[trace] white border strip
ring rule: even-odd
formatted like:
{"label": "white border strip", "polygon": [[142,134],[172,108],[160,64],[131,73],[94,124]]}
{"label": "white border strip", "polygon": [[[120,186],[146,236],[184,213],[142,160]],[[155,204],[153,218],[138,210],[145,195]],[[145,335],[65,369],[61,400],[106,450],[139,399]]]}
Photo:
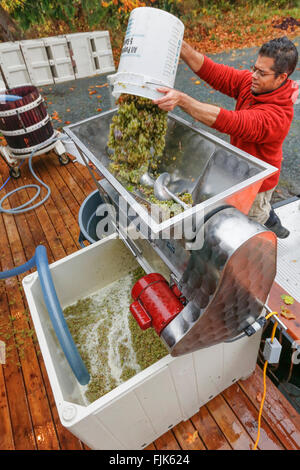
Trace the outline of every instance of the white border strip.
{"label": "white border strip", "polygon": [[0,112],[0,117],[5,117],[10,116],[28,111],[28,110],[32,109],[37,106],[42,102],[44,101],[44,100],[41,95],[36,99],[36,100],[21,107],[12,109],[10,110]]}
{"label": "white border strip", "polygon": [[29,127],[24,129],[20,129],[11,131],[5,131],[1,129],[0,129],[2,134],[5,136],[14,136],[26,134],[30,133],[44,126],[50,119],[49,115],[47,114],[45,118],[41,121]]}

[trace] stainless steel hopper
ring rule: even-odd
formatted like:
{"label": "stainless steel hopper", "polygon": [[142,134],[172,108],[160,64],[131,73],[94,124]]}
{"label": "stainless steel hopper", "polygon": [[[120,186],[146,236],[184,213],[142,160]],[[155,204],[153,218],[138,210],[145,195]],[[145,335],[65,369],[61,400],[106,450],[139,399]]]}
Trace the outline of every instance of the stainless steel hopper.
{"label": "stainless steel hopper", "polygon": [[[193,197],[193,206],[166,220],[157,218],[142,200],[124,187],[109,170],[110,161],[107,143],[111,120],[116,109],[69,126],[64,129],[87,161],[93,163],[98,173],[104,177],[98,186],[100,190],[114,206],[118,215],[117,229],[127,245],[147,272],[160,272],[169,278],[170,286],[175,285],[185,299],[180,313],[169,321],[159,334],[173,355],[179,355],[232,338],[256,320],[261,313],[275,276],[276,266],[276,237],[264,227],[252,221],[246,216],[264,179],[277,171],[274,167],[238,149],[176,116],[169,114],[165,150],[158,169],[159,173],[168,172],[171,176],[171,182],[168,187],[174,194],[184,184]],[[128,226],[130,221],[139,233],[140,237],[132,236]],[[189,231],[180,229],[189,226]]]}

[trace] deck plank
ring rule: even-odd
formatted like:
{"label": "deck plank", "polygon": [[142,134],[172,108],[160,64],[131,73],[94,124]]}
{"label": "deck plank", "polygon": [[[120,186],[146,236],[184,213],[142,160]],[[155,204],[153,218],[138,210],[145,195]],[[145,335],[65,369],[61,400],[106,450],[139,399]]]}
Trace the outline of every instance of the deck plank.
{"label": "deck plank", "polygon": [[175,438],[174,433],[173,435],[172,431],[169,431],[164,434],[154,441],[154,444],[157,450],[179,450],[181,449],[178,443]]}
{"label": "deck plank", "polygon": [[[49,403],[57,435],[60,445],[60,447],[66,450],[78,450],[82,449],[82,443],[73,435],[66,429],[61,425],[55,403],[51,388],[48,377],[42,357],[39,357],[39,364],[42,371],[44,382],[45,389]],[[32,215],[36,211],[31,211],[25,214],[26,218],[30,216],[30,223],[34,223],[35,230],[39,230],[40,224],[37,218],[33,218]],[[26,191],[22,191],[17,194],[21,203],[25,202],[28,198],[28,194],[26,197]],[[54,192],[55,186],[55,181],[46,181],[45,175],[46,171],[45,169],[42,176],[44,182],[51,183],[52,194]],[[33,253],[28,253],[26,249],[27,259],[31,257]],[[35,247],[36,245],[32,239],[31,242],[30,247]],[[49,252],[52,253],[48,245],[48,256],[50,261]],[[18,220],[19,218],[24,216],[19,215],[14,219]],[[59,198],[54,203],[60,204]],[[51,258],[54,259],[52,255],[50,254]],[[76,232],[76,236],[78,239],[78,235]],[[25,298],[26,306],[27,308],[27,303]],[[74,245],[74,246],[76,250],[76,246]],[[24,242],[24,239],[21,240]]]}
{"label": "deck plank", "polygon": [[205,445],[208,450],[230,450],[232,449],[222,432],[215,421],[210,414],[206,406],[202,406],[197,414],[191,417],[191,420],[195,427],[198,431],[201,438]]}
{"label": "deck plank", "polygon": [[[36,449],[36,446],[28,404],[22,371],[18,365],[19,359],[14,336],[12,332],[12,325],[9,303],[13,298],[11,293],[18,289],[19,286],[16,278],[11,278],[3,282],[5,289],[5,293],[1,291],[0,301],[1,323],[1,339],[6,343],[6,363],[3,367],[3,373],[7,395],[7,399],[10,412],[11,428],[13,433],[15,446],[16,449],[29,450]],[[0,218],[1,264],[1,270],[11,269],[14,265],[13,258],[10,248],[10,240],[5,226],[4,219],[10,217],[3,214]]]}
{"label": "deck plank", "polygon": [[[80,441],[65,429],[60,423],[54,400],[46,371],[43,362],[42,358],[40,358],[40,367],[45,370],[43,374],[45,385],[45,392],[47,395],[47,399],[41,400],[39,401],[46,404],[48,398],[50,407],[52,415],[50,419],[54,421],[54,428],[51,422],[47,423],[48,432],[53,434],[53,429],[57,436],[58,440],[54,438],[55,442],[53,446],[48,442],[45,444],[47,449],[52,448],[77,449],[82,449],[82,445]],[[45,434],[43,428],[40,426],[35,429],[37,435],[39,444],[38,448],[42,448],[45,440]],[[24,200],[20,201],[23,202],[29,198],[25,196],[26,191],[18,192],[18,197]],[[22,239],[24,247],[36,247],[33,239],[30,244],[24,244],[24,236]],[[27,218],[36,211],[31,211],[25,214]],[[24,215],[19,215],[15,217],[17,221],[24,217]],[[27,260],[31,257],[33,253],[27,253]],[[40,226],[36,222],[35,227]],[[44,174],[42,179],[45,180]],[[41,412],[44,416],[44,411]],[[51,399],[49,401],[49,394]],[[33,221],[31,216],[31,222]],[[37,399],[37,405],[39,402]]]}
{"label": "deck plank", "polygon": [[225,401],[221,394],[209,401],[206,406],[233,449],[236,450],[250,450],[253,446],[253,442],[239,420]]}
{"label": "deck plank", "polygon": [[[58,233],[60,237],[67,238],[68,242],[68,254],[75,251],[79,248],[78,241],[78,230],[77,221],[70,209],[73,205],[75,201],[67,198],[67,203],[63,195],[65,186],[59,174],[53,173],[51,177],[46,166],[44,166],[42,174],[39,170],[39,175],[43,174],[43,181],[51,187],[51,198],[54,206],[51,205],[52,216],[56,218],[56,226],[60,228]],[[50,207],[48,204],[47,209],[49,213]],[[79,211],[79,204],[75,206]]]}
{"label": "deck plank", "polygon": [[157,450],[154,444],[155,443],[151,443],[151,444],[147,446],[144,450],[148,450],[153,451]]}
{"label": "deck plank", "polygon": [[13,431],[11,426],[10,411],[9,413],[8,400],[6,390],[3,370],[3,366],[0,364],[0,449],[7,450],[14,450],[15,448],[14,444]]}
{"label": "deck plank", "polygon": [[[39,244],[43,244],[47,249],[49,260],[50,263],[55,259],[51,251],[48,243],[47,238],[44,232],[37,214],[35,210],[32,210],[23,214],[27,222],[29,228],[31,232],[33,243],[31,248],[29,252],[26,250],[27,257],[30,258],[30,255],[34,253],[35,249]],[[34,190],[30,192],[30,189],[18,191],[17,195],[19,201],[19,205],[23,204],[29,200],[34,194]],[[17,181],[16,180],[14,183],[14,190],[21,185]],[[20,218],[18,216],[16,219]]]}
{"label": "deck plank", "polygon": [[[7,293],[9,301],[9,310],[6,312],[7,318],[13,318],[12,324],[15,343],[19,360],[17,364],[21,366],[26,392],[26,397],[28,404],[37,446],[38,449],[59,449],[57,437],[44,387],[43,380],[38,363],[34,344],[31,336],[26,336],[30,331],[30,326],[25,314],[25,306],[21,292],[22,289],[19,284],[21,277],[17,278],[12,278],[13,287],[7,287]],[[26,260],[23,245],[29,243],[25,240],[30,236],[30,231],[24,230],[21,233],[17,228],[21,219],[24,224],[24,216],[21,214],[15,217],[4,214],[4,222],[9,240],[14,240],[10,245],[12,250],[12,254],[15,265],[23,264]]]}
{"label": "deck plank", "polygon": [[[265,402],[263,409],[263,416],[275,432],[278,438],[287,449],[300,450],[300,417],[296,410],[292,406],[278,390],[269,378],[267,376],[267,390]],[[260,405],[260,399],[263,388],[263,377],[261,369],[257,366],[255,371],[246,381],[239,381],[240,388],[245,392],[252,402],[255,408],[259,409]]]}
{"label": "deck plank", "polygon": [[191,420],[186,420],[188,421],[183,421],[175,426],[172,430],[182,450],[206,450],[205,446],[201,440],[198,432],[192,424]]}
{"label": "deck plank", "polygon": [[[258,414],[257,410],[241,389],[238,384],[234,384],[222,393],[222,394],[230,407],[238,417],[244,427],[254,441],[256,441],[257,433],[257,426]],[[261,425],[260,438],[258,448],[262,450],[283,450],[284,446],[280,442],[268,424],[263,419]]]}

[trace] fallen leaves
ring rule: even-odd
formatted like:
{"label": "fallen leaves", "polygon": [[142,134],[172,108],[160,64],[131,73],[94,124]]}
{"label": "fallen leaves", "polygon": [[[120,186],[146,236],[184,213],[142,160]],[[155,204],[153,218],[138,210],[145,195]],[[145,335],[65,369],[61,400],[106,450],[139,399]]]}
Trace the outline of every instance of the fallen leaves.
{"label": "fallen leaves", "polygon": [[289,320],[293,320],[297,318],[296,317],[286,305],[293,305],[294,303],[294,299],[292,296],[284,294],[283,293],[280,297],[283,301],[285,305],[282,305],[280,308],[280,314],[285,318]]}
{"label": "fallen leaves", "polygon": [[[186,24],[185,35],[187,42],[198,51],[208,53],[215,53],[237,48],[237,49],[249,47],[259,46],[270,39],[282,36],[282,29],[276,28],[276,23],[283,23],[285,19],[274,10],[274,14],[271,14],[270,7],[265,10],[261,6],[257,16],[249,18],[249,7],[246,8],[228,12],[226,16],[226,21],[221,17],[207,15],[203,18],[201,31],[195,30],[192,24]],[[295,21],[295,25],[288,25],[288,29],[286,29],[289,39],[299,36],[300,27]],[[284,13],[282,8],[280,12]]]}
{"label": "fallen leaves", "polygon": [[197,440],[198,436],[198,431],[193,432],[195,433],[188,433],[187,439],[186,439],[188,444],[192,444],[193,443]]}
{"label": "fallen leaves", "polygon": [[283,300],[286,305],[292,305],[294,302],[294,298],[291,296],[283,294],[282,296],[281,294],[281,299]]}
{"label": "fallen leaves", "polygon": [[296,317],[291,311],[291,310],[284,306],[281,306],[280,309],[281,310],[280,313],[283,317],[289,320],[297,319],[296,318]]}
{"label": "fallen leaves", "polygon": [[62,120],[57,111],[55,109],[51,115],[52,120],[54,120],[60,123],[62,122]]}
{"label": "fallen leaves", "polygon": [[7,144],[7,142],[5,138],[6,137],[0,136],[0,143],[2,146],[6,146]]}

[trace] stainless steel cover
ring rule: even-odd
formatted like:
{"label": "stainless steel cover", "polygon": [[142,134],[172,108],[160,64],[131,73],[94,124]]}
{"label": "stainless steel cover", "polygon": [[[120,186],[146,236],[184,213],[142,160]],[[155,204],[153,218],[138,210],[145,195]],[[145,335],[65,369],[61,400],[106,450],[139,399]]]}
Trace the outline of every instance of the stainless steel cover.
{"label": "stainless steel cover", "polygon": [[199,250],[192,251],[187,267],[179,283],[179,287],[184,296],[189,300],[188,304],[162,332],[161,337],[169,348],[172,355],[176,356],[187,353],[225,341],[236,336],[255,321],[261,313],[275,277],[276,271],[276,257],[277,239],[276,235],[250,219],[234,208],[225,208],[214,215],[204,224],[204,246]]}

